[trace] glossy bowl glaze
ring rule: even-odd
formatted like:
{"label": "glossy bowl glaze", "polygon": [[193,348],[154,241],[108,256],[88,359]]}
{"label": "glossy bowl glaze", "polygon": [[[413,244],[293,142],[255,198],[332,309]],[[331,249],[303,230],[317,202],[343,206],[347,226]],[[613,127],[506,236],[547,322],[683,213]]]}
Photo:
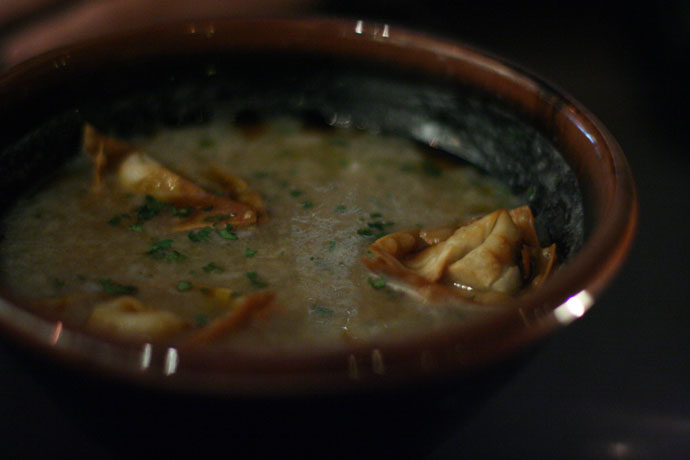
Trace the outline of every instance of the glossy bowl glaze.
{"label": "glossy bowl glaze", "polygon": [[560,246],[564,264],[543,287],[513,300],[482,321],[450,327],[439,333],[291,354],[231,354],[209,351],[183,353],[170,346],[134,345],[103,339],[31,312],[15,302],[6,287],[0,303],[0,322],[5,332],[49,356],[100,375],[152,387],[230,396],[303,394],[314,391],[336,393],[365,389],[391,388],[461,376],[517,352],[585,314],[622,263],[632,241],[637,217],[636,191],[628,164],[615,140],[594,116],[562,91],[523,70],[496,57],[468,47],[391,26],[358,21],[320,19],[274,20],[230,20],[180,24],[101,38],[42,55],[5,72],[0,79],[0,167],[9,172],[0,179],[0,206],[6,207],[38,177],[45,176],[78,150],[80,126],[86,118],[125,134],[153,129],[157,123],[170,126],[197,122],[212,117],[217,103],[264,112],[297,112],[358,128],[391,131],[458,155],[502,179],[519,194],[536,185],[530,201],[539,222]]}

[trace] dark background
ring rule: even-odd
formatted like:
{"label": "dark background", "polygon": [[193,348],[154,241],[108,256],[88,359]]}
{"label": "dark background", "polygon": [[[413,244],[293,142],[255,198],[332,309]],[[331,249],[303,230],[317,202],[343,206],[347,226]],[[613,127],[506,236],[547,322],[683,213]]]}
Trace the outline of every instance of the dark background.
{"label": "dark background", "polygon": [[[690,2],[665,2],[633,6],[610,2],[565,2],[548,5],[526,2],[458,2],[454,8],[437,1],[356,2],[324,4],[327,14],[372,19],[457,39],[504,57],[540,75],[566,91],[596,115],[619,141],[631,164],[638,185],[640,208],[638,234],[626,264],[589,313],[516,361],[498,366],[489,377],[469,385],[467,398],[457,397],[443,408],[403,411],[395,424],[383,417],[378,432],[370,432],[371,441],[380,445],[378,450],[356,452],[361,458],[374,451],[378,456],[445,458],[553,458],[672,459],[690,458],[690,265],[688,175],[690,171],[687,148],[690,59]],[[188,409],[175,414],[177,398],[151,395],[134,390],[91,383],[84,387],[83,377],[49,365],[2,338],[0,342],[0,417],[3,458],[130,456],[138,451],[113,447],[116,437],[127,441],[154,436],[169,446],[196,444],[205,452],[203,432],[213,433],[217,441],[224,436],[206,424],[231,419],[224,457],[248,450],[238,449],[235,433],[257,428],[213,409],[218,405],[207,401],[198,403],[214,414],[206,421],[186,420],[192,430],[189,439],[165,438],[165,412],[170,418],[195,416],[195,401],[180,403]],[[146,399],[155,398],[158,417],[113,412],[114,407],[126,401],[135,405]],[[380,439],[411,438],[421,432],[424,439],[408,451],[387,450]],[[363,433],[353,426],[341,434],[344,446]],[[444,426],[428,436],[422,427],[441,421]],[[253,453],[271,452],[264,444]],[[85,411],[82,395],[90,401]],[[352,420],[345,418],[339,430]],[[157,449],[150,444],[147,455]],[[475,390],[485,384],[486,392]]]}

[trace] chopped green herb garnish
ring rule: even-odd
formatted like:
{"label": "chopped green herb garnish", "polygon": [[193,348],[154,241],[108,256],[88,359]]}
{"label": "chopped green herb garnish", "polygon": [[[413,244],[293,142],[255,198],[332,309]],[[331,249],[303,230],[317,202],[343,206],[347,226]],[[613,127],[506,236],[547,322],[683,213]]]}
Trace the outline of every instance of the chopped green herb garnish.
{"label": "chopped green herb garnish", "polygon": [[226,270],[222,267],[213,262],[210,262],[210,263],[206,265],[202,268],[204,272],[208,273],[215,272],[222,272]]}
{"label": "chopped green herb garnish", "polygon": [[258,289],[264,288],[268,286],[268,283],[261,279],[257,272],[249,272],[245,273],[245,275],[249,280],[251,282],[252,286]]}
{"label": "chopped green herb garnish", "polygon": [[159,200],[150,195],[146,195],[144,204],[137,209],[137,221],[143,221],[148,220],[160,214],[162,211],[171,207],[169,204]]}
{"label": "chopped green herb garnish", "polygon": [[167,239],[165,240],[157,240],[159,241],[154,240],[150,250],[150,252],[156,252],[164,250],[170,249],[174,241],[171,239]]}
{"label": "chopped green herb garnish", "polygon": [[370,278],[372,277],[368,278],[368,281],[373,288],[378,290],[384,288],[386,285],[386,279],[382,278]]}
{"label": "chopped green herb garnish", "polygon": [[101,286],[104,292],[113,295],[125,295],[134,293],[138,289],[134,286],[128,285],[124,285],[114,282],[109,279],[105,278],[97,278],[96,280]]}
{"label": "chopped green herb garnish", "polygon": [[262,179],[268,177],[268,172],[262,171],[257,171],[254,173],[254,177],[258,179]]}
{"label": "chopped green herb garnish", "polygon": [[64,287],[65,285],[65,281],[61,280],[56,278],[56,279],[53,280],[53,287],[56,289],[60,289]]}
{"label": "chopped green herb garnish", "polygon": [[214,206],[212,205],[208,205],[210,206],[207,206],[201,209],[201,210],[205,212],[209,212],[214,209]]}
{"label": "chopped green herb garnish", "polygon": [[245,256],[248,258],[250,258],[254,256],[257,252],[257,250],[253,250],[249,248],[246,248],[245,251]]}
{"label": "chopped green herb garnish", "polygon": [[197,231],[190,231],[188,234],[188,238],[193,242],[199,242],[204,241],[208,239],[212,231],[212,227],[206,227],[202,229]]}
{"label": "chopped green herb garnish", "polygon": [[185,256],[177,251],[172,249],[173,240],[167,239],[168,240],[153,241],[151,248],[145,253],[156,259],[164,259],[164,260],[181,262],[186,260],[186,256]]}
{"label": "chopped green herb garnish", "polygon": [[143,229],[143,222],[137,222],[127,227],[130,231],[141,233]]}
{"label": "chopped green herb garnish", "polygon": [[232,298],[236,298],[241,296],[242,295],[241,292],[236,291],[232,291],[230,294],[231,299]]}
{"label": "chopped green herb garnish", "polygon": [[377,218],[381,218],[382,216],[382,214],[377,212],[378,213],[372,213],[370,214],[370,218],[375,219]]}
{"label": "chopped green herb garnish", "polygon": [[302,205],[304,209],[308,209],[313,207],[314,205],[312,201],[308,200],[305,201],[300,204]]}
{"label": "chopped green herb garnish", "polygon": [[335,249],[337,242],[336,240],[329,240],[327,243],[329,252],[333,252]]}
{"label": "chopped green herb garnish", "polygon": [[337,207],[336,205],[335,211],[339,213],[343,213],[347,209],[345,205],[338,205]]}
{"label": "chopped green herb garnish", "polygon": [[120,223],[122,219],[131,217],[129,215],[129,214],[124,213],[115,216],[111,218],[108,222],[109,225],[114,226],[118,226]]}
{"label": "chopped green herb garnish", "polygon": [[361,228],[357,230],[357,234],[363,236],[371,236],[373,235],[373,231],[369,228]]}
{"label": "chopped green herb garnish", "polygon": [[172,250],[164,256],[165,260],[178,262],[182,262],[186,260],[186,256],[179,252],[175,250]]}
{"label": "chopped green herb garnish", "polygon": [[384,228],[395,225],[395,223],[394,222],[384,221],[375,221],[371,222],[368,222],[367,225],[368,227],[376,229],[381,231],[385,229]]}
{"label": "chopped green herb garnish", "polygon": [[192,283],[187,281],[179,281],[176,286],[177,290],[181,292],[188,291],[192,289],[193,287]]}
{"label": "chopped green herb garnish", "polygon": [[237,240],[238,238],[237,234],[232,230],[234,230],[232,226],[228,224],[225,229],[220,230],[216,230],[219,235],[223,238],[229,240]]}
{"label": "chopped green herb garnish", "polygon": [[197,314],[195,317],[195,324],[198,326],[204,326],[208,324],[210,320],[208,316],[203,314]]}
{"label": "chopped green herb garnish", "polygon": [[316,304],[312,306],[311,311],[322,315],[331,315],[335,312],[333,310],[325,306],[317,304]]}
{"label": "chopped green herb garnish", "polygon": [[175,208],[173,211],[173,216],[182,218],[183,217],[187,217],[192,214],[193,210],[194,212],[194,207],[192,206],[188,206],[190,207],[182,208]]}
{"label": "chopped green herb garnish", "polygon": [[298,197],[302,195],[303,193],[303,191],[298,189],[294,189],[290,191],[290,195],[293,197]]}

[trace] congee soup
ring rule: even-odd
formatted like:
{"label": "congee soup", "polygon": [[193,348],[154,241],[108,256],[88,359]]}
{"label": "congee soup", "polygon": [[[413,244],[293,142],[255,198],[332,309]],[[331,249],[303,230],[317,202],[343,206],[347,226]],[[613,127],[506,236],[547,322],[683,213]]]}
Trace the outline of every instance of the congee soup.
{"label": "congee soup", "polygon": [[17,202],[4,217],[0,256],[0,280],[29,306],[66,324],[114,338],[135,341],[162,341],[182,347],[212,346],[233,349],[278,350],[361,342],[419,334],[478,318],[514,296],[538,287],[555,267],[555,246],[540,243],[525,198],[512,195],[505,185],[464,163],[413,141],[380,133],[333,127],[316,127],[298,118],[286,117],[245,123],[216,120],[197,125],[162,129],[154,134],[124,139],[85,125],[82,151],[41,189]]}

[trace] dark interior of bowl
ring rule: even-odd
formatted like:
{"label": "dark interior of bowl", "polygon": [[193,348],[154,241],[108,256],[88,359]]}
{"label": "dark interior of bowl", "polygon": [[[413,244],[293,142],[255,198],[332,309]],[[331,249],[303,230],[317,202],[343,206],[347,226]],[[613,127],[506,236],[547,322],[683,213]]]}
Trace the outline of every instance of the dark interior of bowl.
{"label": "dark interior of bowl", "polygon": [[303,55],[279,55],[255,53],[251,55],[207,55],[174,59],[164,58],[103,67],[80,74],[78,79],[57,80],[33,90],[16,106],[5,111],[0,124],[0,170],[4,171],[0,185],[0,206],[5,210],[20,194],[29,192],[52,174],[61,163],[79,152],[82,125],[86,121],[111,134],[125,137],[155,132],[156,128],[202,123],[215,117],[234,119],[260,118],[278,114],[297,115],[319,124],[392,133],[413,139],[449,155],[457,156],[501,180],[530,204],[536,217],[540,237],[546,242],[557,242],[561,260],[568,260],[582,244],[586,231],[582,199],[577,178],[558,152],[551,139],[494,97],[476,92],[457,83],[430,79],[407,70],[384,68],[366,63]]}

